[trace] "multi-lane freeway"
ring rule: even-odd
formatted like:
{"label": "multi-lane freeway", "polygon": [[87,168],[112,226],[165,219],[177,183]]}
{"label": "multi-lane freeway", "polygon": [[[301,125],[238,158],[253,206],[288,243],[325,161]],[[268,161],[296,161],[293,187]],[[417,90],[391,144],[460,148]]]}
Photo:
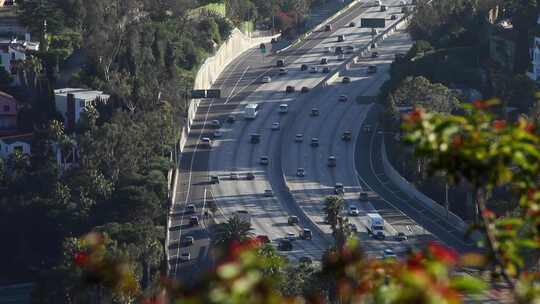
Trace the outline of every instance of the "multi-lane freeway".
{"label": "multi-lane freeway", "polygon": [[[398,253],[404,250],[404,242],[398,242],[394,236],[400,231],[408,236],[408,245],[434,236],[460,250],[467,245],[461,242],[460,233],[424,208],[420,209],[389,185],[380,167],[380,139],[377,135],[377,107],[373,104],[356,102],[356,96],[375,96],[380,86],[388,77],[387,71],[396,53],[405,53],[412,43],[405,32],[397,32],[377,47],[378,56],[369,56],[352,65],[340,77],[324,86],[318,85],[326,75],[320,71],[325,67],[332,73],[360,47],[369,44],[371,37],[370,30],[359,27],[361,17],[387,18],[387,25],[392,25],[391,15],[401,16],[399,1],[382,1],[389,9],[382,12],[379,6],[367,6],[358,4],[332,22],[332,31],[316,31],[297,45],[277,56],[262,56],[257,49],[250,50],[231,63],[213,86],[222,90],[222,98],[203,101],[200,105],[181,160],[181,170],[174,216],[171,228],[171,243],[169,249],[171,275],[188,278],[212,263],[208,227],[216,221],[223,222],[238,211],[247,210],[251,216],[251,222],[256,234],[268,236],[274,244],[286,237],[295,238],[292,250],[284,252],[292,261],[305,256],[317,260],[334,241],[323,218],[324,197],[333,193],[335,184],[340,182],[345,187],[346,210],[353,206],[359,209],[359,215],[348,218],[359,229],[358,235],[370,255],[379,256],[383,249],[391,248]],[[379,212],[385,220],[385,231],[388,236],[385,241],[373,241],[365,232],[366,212]],[[201,145],[201,137],[211,137],[218,128],[212,128],[210,122],[217,119],[222,124],[210,150]],[[244,120],[242,114],[245,104],[259,104],[258,116],[252,120]],[[188,204],[195,204],[197,210],[194,214],[202,220],[199,226],[191,227],[185,209]],[[203,215],[210,201],[217,202],[218,209],[213,218],[205,219]],[[344,58],[338,58],[333,51],[337,47],[355,46]],[[311,240],[298,239],[298,235],[306,227],[314,234]],[[287,73],[279,73],[275,65],[277,59],[284,59]],[[181,245],[186,236],[193,236],[196,242],[189,246]],[[344,131],[351,131],[351,141],[343,141],[341,137]],[[298,217],[298,224],[292,225],[287,224],[289,215]],[[328,167],[328,156],[336,157],[336,167]],[[260,135],[259,143],[251,143],[250,136],[255,133]],[[221,182],[213,184],[208,183],[210,176],[218,176]],[[294,86],[297,92],[285,94],[285,86]],[[368,192],[368,200],[359,200],[360,192]],[[287,104],[287,113],[278,113],[281,104]],[[269,158],[269,164],[261,164],[260,160],[263,155]],[[376,66],[376,73],[367,73],[368,66]],[[182,261],[181,255],[190,254],[190,261]],[[233,123],[225,121],[230,114],[236,118]],[[247,172],[254,174],[254,180],[245,179]],[[351,80],[348,84],[342,83],[345,75]],[[268,76],[272,79],[263,83],[263,76]],[[306,87],[307,93],[299,93],[301,87]],[[363,127],[366,123],[372,126],[370,131]],[[305,176],[299,176],[298,170],[304,171]],[[345,41],[337,42],[341,34]],[[301,70],[302,65],[306,65],[309,69]],[[322,58],[329,60],[324,65]],[[319,115],[313,115],[314,108]]]}

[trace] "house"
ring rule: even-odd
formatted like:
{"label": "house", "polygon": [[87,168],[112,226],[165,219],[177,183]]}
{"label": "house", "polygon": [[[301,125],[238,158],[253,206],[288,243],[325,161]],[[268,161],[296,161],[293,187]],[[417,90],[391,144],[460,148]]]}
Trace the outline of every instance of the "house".
{"label": "house", "polygon": [[0,158],[6,159],[8,156],[16,151],[19,151],[24,154],[31,154],[31,142],[33,134],[31,132],[26,134],[21,134],[17,135],[7,136],[0,137]]}
{"label": "house", "polygon": [[14,133],[17,129],[17,113],[18,115],[17,106],[17,101],[10,95],[0,91],[0,135],[5,135],[10,133]]}
{"label": "house", "polygon": [[39,42],[30,42],[30,35],[26,34],[25,40],[20,40],[16,38],[10,39],[0,38],[0,68],[2,68],[13,76],[15,76],[17,72],[14,66],[14,62],[18,60],[24,61],[26,58],[27,52],[32,51],[39,51]]}
{"label": "house", "polygon": [[99,102],[106,103],[110,97],[110,95],[105,94],[101,91],[77,88],[64,88],[62,89],[58,89],[54,91],[55,97],[55,103],[57,111],[60,112],[64,119],[64,124],[67,130],[68,129],[74,128],[79,121],[82,113],[90,106],[94,106]]}
{"label": "house", "polygon": [[[532,46],[530,50],[531,62],[531,69],[528,71],[527,76],[533,80],[535,81],[539,81],[540,79],[540,38],[538,34],[534,36],[534,40]],[[537,26],[540,25],[540,15],[537,20]]]}

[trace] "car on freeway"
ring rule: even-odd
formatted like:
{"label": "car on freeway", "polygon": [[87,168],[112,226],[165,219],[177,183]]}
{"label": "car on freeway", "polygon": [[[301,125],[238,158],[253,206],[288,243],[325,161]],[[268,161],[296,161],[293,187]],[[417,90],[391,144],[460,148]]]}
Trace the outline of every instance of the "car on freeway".
{"label": "car on freeway", "polygon": [[346,95],[341,95],[338,97],[338,101],[343,102],[347,102],[348,100],[348,96]]}
{"label": "car on freeway", "polygon": [[267,197],[273,197],[274,194],[273,193],[272,189],[266,189],[264,192],[264,196]]}
{"label": "car on freeway", "polygon": [[229,115],[226,120],[227,123],[231,123],[231,124],[235,122],[236,118],[234,115]]}
{"label": "car on freeway", "polygon": [[278,250],[285,251],[291,251],[293,249],[293,245],[291,241],[284,239],[279,241]]}
{"label": "car on freeway", "polygon": [[378,52],[374,51],[375,52],[371,52],[371,58],[378,58],[379,56]]}
{"label": "car on freeway", "polygon": [[308,65],[306,64],[302,64],[300,68],[301,71],[305,71],[308,70]]}
{"label": "car on freeway", "polygon": [[269,157],[267,156],[261,156],[260,159],[260,161],[259,161],[261,165],[268,165],[269,163]]}
{"label": "car on freeway", "polygon": [[286,86],[285,92],[286,94],[290,93],[294,93],[295,92],[295,88],[296,87],[292,86],[288,85],[290,86]]}
{"label": "car on freeway", "polygon": [[303,168],[297,168],[296,176],[297,175],[299,177],[305,177],[305,169]]}
{"label": "car on freeway", "polygon": [[280,123],[278,122],[274,122],[273,124],[272,122],[272,126],[271,129],[275,131],[275,130],[279,130],[280,128]]}
{"label": "car on freeway", "polygon": [[306,256],[304,256],[299,258],[299,264],[302,264],[311,265],[313,262],[311,258]]}
{"label": "car on freeway", "polygon": [[183,243],[185,246],[189,246],[193,244],[194,244],[194,237],[192,236],[185,236],[183,242]]}
{"label": "car on freeway", "polygon": [[220,128],[221,126],[221,122],[218,120],[212,120],[211,122],[211,126],[215,128]]}
{"label": "car on freeway", "polygon": [[193,204],[189,204],[186,206],[185,213],[190,214],[191,214],[195,213],[196,209],[195,205]]}
{"label": "car on freeway", "polygon": [[280,75],[284,75],[288,74],[288,73],[287,69],[283,68],[280,68],[278,74]]}
{"label": "car on freeway", "polygon": [[328,167],[336,167],[336,157],[332,155],[328,157],[328,164],[327,162]]}
{"label": "car on freeway", "polygon": [[203,137],[202,139],[201,137],[201,142],[202,146],[204,146],[210,149],[212,148],[212,144],[211,139],[207,137]]}
{"label": "car on freeway", "polygon": [[234,172],[231,172],[230,175],[230,180],[238,180],[239,178],[238,174]]}
{"label": "car on freeway", "polygon": [[302,133],[298,133],[295,135],[295,139],[294,141],[298,143],[302,142],[303,140],[303,135]]}
{"label": "car on freeway", "polygon": [[262,136],[258,133],[252,133],[250,136],[250,141],[253,145],[254,144],[260,143],[261,137]]}
{"label": "car on freeway", "polygon": [[209,180],[211,184],[219,184],[220,182],[220,177],[217,175],[211,175],[210,178],[210,180]]}
{"label": "car on freeway", "polygon": [[336,183],[334,187],[334,193],[337,195],[343,195],[345,191],[344,189],[344,185],[341,183]]}
{"label": "car on freeway", "polygon": [[290,225],[294,225],[299,223],[299,220],[297,216],[289,216],[288,219],[288,224]]}
{"label": "car on freeway", "polygon": [[350,131],[344,131],[341,138],[342,138],[343,141],[350,141],[352,138],[352,132]]}
{"label": "car on freeway", "polygon": [[394,14],[392,14],[390,18],[392,20],[396,20],[397,18],[398,17]]}
{"label": "car on freeway", "polygon": [[349,207],[349,215],[352,216],[359,216],[360,213],[358,208],[356,206],[353,206]]}
{"label": "car on freeway", "polygon": [[329,47],[325,47],[324,50],[325,53],[328,53],[332,51],[332,47],[328,46]]}
{"label": "car on freeway", "polygon": [[314,107],[314,108],[311,109],[311,116],[319,116],[320,112],[319,109]]}
{"label": "car on freeway", "polygon": [[180,260],[184,262],[190,261],[190,259],[191,257],[189,252],[182,252],[180,256]]}
{"label": "car on freeway", "polygon": [[284,114],[288,113],[288,104],[280,104],[279,106],[279,110],[278,110],[280,114]]}
{"label": "car on freeway", "polygon": [[328,58],[324,57],[322,58],[321,59],[320,64],[323,65],[329,64],[328,63]]}
{"label": "car on freeway", "polygon": [[367,74],[373,74],[377,73],[377,67],[373,65],[369,66],[368,66],[367,70]]}
{"label": "car on freeway", "polygon": [[323,67],[322,72],[323,73],[325,74],[330,72],[330,68],[326,67]]}
{"label": "car on freeway", "polygon": [[255,179],[255,175],[251,172],[247,172],[246,175],[246,180],[253,180]]}
{"label": "car on freeway", "polygon": [[372,132],[372,128],[371,124],[364,124],[363,128],[363,132],[368,133]]}
{"label": "car on freeway", "polygon": [[303,86],[301,89],[301,93],[308,93],[310,89],[308,88],[310,87]]}
{"label": "car on freeway", "polygon": [[343,35],[338,35],[337,38],[337,42],[341,42],[345,41],[345,36]]}
{"label": "car on freeway", "polygon": [[285,61],[282,59],[278,59],[276,62],[276,66],[279,67],[284,67],[285,65]]}
{"label": "car on freeway", "polygon": [[354,22],[350,22],[349,25],[349,27],[355,27],[356,25],[356,23]]}
{"label": "car on freeway", "polygon": [[345,76],[345,77],[342,78],[342,82],[343,84],[347,84],[351,82],[351,81],[350,77]]}
{"label": "car on freeway", "polygon": [[268,236],[266,235],[258,235],[254,238],[258,241],[263,244],[266,244],[271,242]]}
{"label": "car on freeway", "polygon": [[290,232],[288,234],[287,232],[285,239],[291,241],[292,241],[296,240],[296,235],[294,233]]}
{"label": "car on freeway", "polygon": [[338,46],[336,47],[335,48],[335,55],[343,54],[344,53],[343,48],[342,46]]}
{"label": "car on freeway", "polygon": [[357,225],[353,223],[349,223],[348,226],[349,230],[353,232],[358,232],[358,230]]}
{"label": "car on freeway", "polygon": [[219,130],[215,130],[217,131],[214,131],[213,136],[215,138],[221,138],[223,136],[223,132]]}
{"label": "car on freeway", "polygon": [[396,235],[396,240],[399,241],[407,241],[407,235],[403,232],[398,232],[397,237]]}
{"label": "car on freeway", "polygon": [[361,201],[367,201],[368,199],[368,193],[364,191],[362,192],[360,192],[359,199]]}
{"label": "car on freeway", "polygon": [[307,240],[311,240],[312,238],[312,231],[310,229],[304,228],[301,233],[300,236],[302,239]]}
{"label": "car on freeway", "polygon": [[199,224],[199,220],[197,216],[191,216],[189,220],[189,225],[192,226],[198,226]]}
{"label": "car on freeway", "polygon": [[311,141],[311,146],[314,147],[318,147],[319,145],[319,139],[317,138],[312,138]]}
{"label": "car on freeway", "polygon": [[387,11],[387,6],[385,5],[381,5],[380,8],[380,12],[384,12]]}
{"label": "car on freeway", "polygon": [[371,33],[371,35],[377,35],[379,32],[379,30],[375,28],[372,28]]}
{"label": "car on freeway", "polygon": [[382,258],[385,259],[393,259],[397,258],[397,256],[392,249],[386,249],[383,251],[383,255]]}
{"label": "car on freeway", "polygon": [[395,60],[400,60],[405,59],[406,55],[407,54],[401,53],[397,53],[393,56],[395,56]]}
{"label": "car on freeway", "polygon": [[326,26],[325,24],[325,31],[332,31],[332,25],[331,24],[327,24]]}
{"label": "car on freeway", "polygon": [[318,68],[314,66],[312,66],[309,71],[311,73],[317,73],[318,72]]}
{"label": "car on freeway", "polygon": [[262,83],[270,83],[272,79],[271,78],[270,76],[263,76],[262,79]]}

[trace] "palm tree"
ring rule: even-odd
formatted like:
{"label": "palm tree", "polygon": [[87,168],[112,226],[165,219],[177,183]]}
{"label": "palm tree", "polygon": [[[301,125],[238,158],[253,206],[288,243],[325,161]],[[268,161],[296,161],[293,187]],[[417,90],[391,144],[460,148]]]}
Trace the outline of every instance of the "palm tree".
{"label": "palm tree", "polygon": [[215,244],[222,246],[226,248],[234,241],[243,241],[247,239],[253,235],[251,224],[249,222],[242,220],[237,216],[229,218],[227,222],[218,225],[216,231],[216,235],[214,239]]}
{"label": "palm tree", "polygon": [[323,210],[326,214],[328,223],[330,224],[333,231],[335,231],[336,228],[338,224],[338,219],[342,211],[344,203],[344,201],[342,197],[333,195],[334,196],[327,196],[325,199],[325,206]]}

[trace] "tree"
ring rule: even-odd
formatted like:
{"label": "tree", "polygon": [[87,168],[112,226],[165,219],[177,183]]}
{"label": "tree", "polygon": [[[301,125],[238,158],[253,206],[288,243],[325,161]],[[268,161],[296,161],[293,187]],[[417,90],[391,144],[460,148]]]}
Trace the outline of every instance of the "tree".
{"label": "tree", "polygon": [[226,223],[222,223],[217,226],[214,240],[215,244],[219,245],[226,249],[234,242],[240,242],[244,241],[253,235],[253,229],[250,223],[240,219],[238,216],[233,216],[228,219]]}
{"label": "tree", "polygon": [[333,231],[335,230],[338,225],[340,215],[343,210],[344,201],[342,197],[338,196],[327,196],[325,199],[325,206],[323,209],[327,217],[327,221],[330,225]]}

